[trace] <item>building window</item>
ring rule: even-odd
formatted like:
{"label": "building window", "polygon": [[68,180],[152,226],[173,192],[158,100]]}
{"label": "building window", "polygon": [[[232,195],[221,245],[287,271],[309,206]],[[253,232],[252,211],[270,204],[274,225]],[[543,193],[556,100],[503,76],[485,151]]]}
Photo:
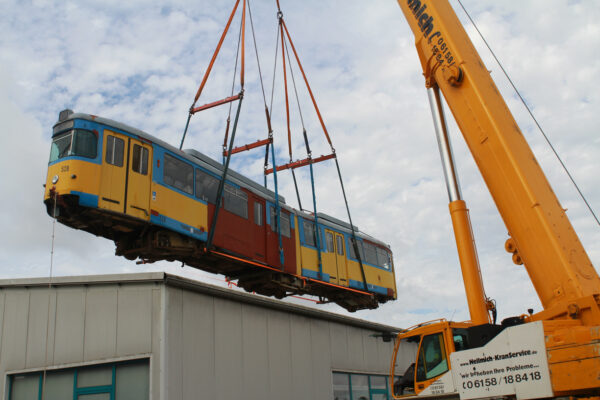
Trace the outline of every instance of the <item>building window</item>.
{"label": "building window", "polygon": [[360,374],[337,372],[333,372],[333,392],[334,400],[387,400],[392,398],[388,382],[389,380],[388,375],[378,375]]}
{"label": "building window", "polygon": [[44,384],[44,372],[37,372],[9,375],[9,400],[26,400],[44,398],[49,399],[106,400],[147,400],[149,396],[149,363],[148,359],[125,362],[47,371]]}
{"label": "building window", "polygon": [[106,163],[120,167],[124,166],[123,165],[124,153],[124,140],[108,134],[106,142],[106,148],[105,159]]}
{"label": "building window", "polygon": [[193,182],[194,184],[193,174],[194,170],[192,166],[168,154],[165,154],[164,159],[164,174],[163,178],[165,183],[188,194],[193,194]]}
{"label": "building window", "polygon": [[149,153],[148,149],[134,143],[133,149],[132,162],[132,170],[143,175],[148,175],[148,159]]}

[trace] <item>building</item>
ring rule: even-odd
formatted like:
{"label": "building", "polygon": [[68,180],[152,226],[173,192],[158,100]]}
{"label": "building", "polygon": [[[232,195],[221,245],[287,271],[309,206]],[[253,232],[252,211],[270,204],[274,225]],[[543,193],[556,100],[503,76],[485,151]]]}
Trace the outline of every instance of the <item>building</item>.
{"label": "building", "polygon": [[[158,399],[180,400],[191,399],[388,399],[388,371],[394,341],[384,341],[396,328],[214,286],[161,272],[133,274],[66,277],[54,278],[50,288],[48,278],[0,280],[0,372],[5,378],[0,388],[0,398],[9,400],[38,399],[56,399],[70,398],[83,400]],[[414,358],[414,348],[401,348],[398,370],[403,371]]]}

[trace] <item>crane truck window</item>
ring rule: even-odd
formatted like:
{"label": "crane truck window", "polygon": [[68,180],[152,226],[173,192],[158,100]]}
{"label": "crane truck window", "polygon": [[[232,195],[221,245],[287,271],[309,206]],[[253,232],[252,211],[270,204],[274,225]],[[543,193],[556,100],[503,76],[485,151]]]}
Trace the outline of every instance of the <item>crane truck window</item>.
{"label": "crane truck window", "polygon": [[51,146],[50,163],[68,156],[77,156],[89,158],[96,158],[97,152],[97,137],[93,132],[79,129],[75,129],[59,135],[54,138]]}
{"label": "crane truck window", "polygon": [[121,167],[123,166],[124,152],[124,140],[111,135],[107,135],[106,143],[105,162],[109,164]]}
{"label": "crane truck window", "polygon": [[193,167],[190,165],[168,154],[165,154],[164,165],[164,172],[163,179],[166,184],[189,194],[193,194],[193,185],[194,181],[193,176]]}
{"label": "crane truck window", "polygon": [[448,365],[446,357],[443,335],[440,333],[425,336],[422,340],[417,363],[417,381],[423,381],[428,380],[440,375],[448,370]]}

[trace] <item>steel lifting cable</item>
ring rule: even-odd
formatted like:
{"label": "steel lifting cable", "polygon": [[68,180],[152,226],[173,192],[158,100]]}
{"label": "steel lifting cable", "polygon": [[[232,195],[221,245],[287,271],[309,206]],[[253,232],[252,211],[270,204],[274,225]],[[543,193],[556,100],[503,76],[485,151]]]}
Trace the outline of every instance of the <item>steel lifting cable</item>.
{"label": "steel lifting cable", "polygon": [[500,67],[503,73],[516,93],[536,125],[557,159],[566,173],[590,212],[598,225],[600,225],[600,221],[593,210],[591,206],[577,184],[561,158],[543,129],[533,114],[533,112],[527,104],[505,69],[488,43],[470,15],[460,0],[457,1],[467,16],[497,63]]}
{"label": "steel lifting cable", "polygon": [[[233,75],[232,82],[231,92],[230,97],[232,97],[234,92],[235,86],[235,80],[237,72],[237,68],[239,59],[239,53],[241,41],[242,25],[240,21],[240,30],[238,36],[238,43],[236,53],[236,57]],[[223,149],[223,164],[225,163],[226,151],[230,125],[230,119],[232,108],[232,102],[229,103],[228,116],[226,122],[225,136],[222,147]]]}
{"label": "steel lifting cable", "polygon": [[[279,8],[279,0],[276,0],[279,11],[280,23],[282,30],[281,35],[285,34],[291,47],[302,75],[311,99],[321,125],[326,138],[329,144],[334,157],[346,208],[351,228],[351,232],[352,246],[360,267],[361,275],[365,291],[369,291],[363,264],[359,249],[354,226],[352,221],[349,207],[337,156],[321,114],[301,63],[299,57]],[[317,225],[316,204],[314,189],[313,168],[312,166],[313,162],[309,154],[309,162],[311,174],[311,183],[313,190],[313,204],[315,211],[315,225]],[[307,150],[310,150],[308,146],[308,138],[304,129],[304,139],[307,146]],[[276,168],[272,169],[275,173]],[[282,36],[282,41],[285,39]],[[319,240],[318,235],[316,240]]]}
{"label": "steel lifting cable", "polygon": [[[303,131],[303,136],[306,149],[310,172],[311,187],[313,204],[315,233],[315,246],[317,249],[319,279],[322,279],[323,270],[321,248],[322,244],[321,240],[316,201],[316,196],[314,179],[314,175],[312,155],[302,114],[297,88],[294,77],[293,70],[287,46],[283,46],[282,52],[284,49],[288,58],[290,71],[290,75],[292,79],[293,86]],[[291,169],[293,175],[297,193],[299,199],[299,194],[294,173],[294,169]],[[290,163],[292,162],[291,145],[290,143]],[[285,85],[286,93],[286,101],[287,99],[287,84]],[[281,43],[285,43],[284,39]]]}
{"label": "steel lifting cable", "polygon": [[[269,109],[270,109],[272,114],[273,107],[273,103],[275,83],[276,75],[278,54],[279,42],[279,29],[276,29],[277,33],[277,37],[276,41],[275,50],[274,64],[273,71],[272,88],[271,92],[270,105]],[[269,147],[268,143],[265,150],[264,169],[264,187],[267,188],[267,171],[268,167]],[[269,138],[273,139],[273,132],[269,125]],[[270,145],[273,146],[273,142],[271,141]]]}
{"label": "steel lifting cable", "polygon": [[[228,32],[230,26],[239,4],[240,0],[236,0],[236,2],[226,25],[207,69],[204,74],[203,79],[198,89],[193,102],[190,108],[184,131],[180,145],[179,149],[181,150],[184,142],[192,115],[196,112],[194,108],[201,94],[209,76],[217,56],[225,38]],[[233,98],[230,98],[217,103],[222,104],[226,101],[233,101]],[[216,102],[215,105],[218,105]]]}

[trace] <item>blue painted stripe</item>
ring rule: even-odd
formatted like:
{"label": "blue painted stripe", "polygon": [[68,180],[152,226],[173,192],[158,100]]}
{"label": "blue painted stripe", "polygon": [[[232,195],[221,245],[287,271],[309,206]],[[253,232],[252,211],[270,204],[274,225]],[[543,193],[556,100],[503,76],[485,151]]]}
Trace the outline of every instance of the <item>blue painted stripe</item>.
{"label": "blue painted stripe", "polygon": [[206,231],[202,232],[202,231],[196,228],[171,218],[164,215],[150,215],[150,222],[157,225],[165,227],[169,229],[183,234],[202,241],[206,241],[208,236]]}
{"label": "blue painted stripe", "polygon": [[330,275],[325,273],[322,273],[322,277],[320,280],[318,277],[318,271],[315,271],[303,268],[302,271],[302,276],[321,281],[328,282],[330,281]]}
{"label": "blue painted stripe", "polygon": [[[367,287],[370,292],[378,293],[380,294],[387,295],[388,291],[388,288],[380,286],[367,283]],[[362,281],[358,281],[350,279],[349,281],[349,285],[350,287],[355,288],[359,290],[364,290],[364,285]]]}
{"label": "blue painted stripe", "polygon": [[98,206],[98,197],[97,195],[89,194],[84,192],[76,191],[70,191],[71,194],[79,196],[79,205],[92,208],[97,208]]}

